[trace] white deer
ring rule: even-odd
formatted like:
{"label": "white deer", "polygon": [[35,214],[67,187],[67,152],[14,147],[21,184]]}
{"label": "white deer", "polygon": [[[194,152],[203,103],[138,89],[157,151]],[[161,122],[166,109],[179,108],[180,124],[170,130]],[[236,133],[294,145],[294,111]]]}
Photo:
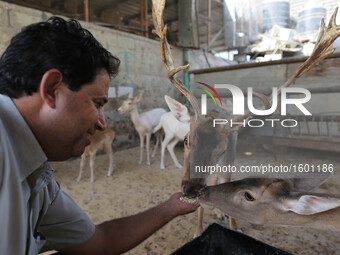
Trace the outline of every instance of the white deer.
{"label": "white deer", "polygon": [[[161,116],[166,113],[166,110],[162,108],[156,108],[146,112],[139,114],[137,107],[137,103],[141,100],[142,95],[138,94],[135,98],[132,97],[132,93],[129,93],[128,98],[124,100],[121,106],[119,107],[118,112],[121,114],[128,112],[130,113],[131,119],[139,135],[140,141],[140,158],[138,163],[141,164],[143,159],[144,137],[146,137],[146,143],[147,159],[146,164],[150,166],[150,156],[149,152],[150,146],[150,140],[153,128],[159,124]],[[160,137],[159,135],[156,135],[157,141],[153,152],[152,157],[154,157],[159,143]]]}
{"label": "white deer", "polygon": [[113,171],[113,158],[112,143],[116,135],[115,131],[111,129],[107,128],[103,131],[101,131],[97,130],[94,135],[90,138],[91,144],[86,147],[84,152],[81,157],[80,170],[79,175],[77,179],[77,183],[81,180],[83,172],[83,168],[85,160],[88,154],[89,156],[90,154],[90,160],[91,178],[91,182],[94,182],[94,166],[95,156],[98,150],[105,150],[107,154],[109,157],[109,166],[107,176],[111,176]]}
{"label": "white deer", "polygon": [[163,128],[165,135],[164,139],[161,145],[161,159],[160,168],[163,169],[165,168],[164,163],[164,158],[165,148],[167,148],[176,167],[181,168],[183,167],[178,161],[176,156],[174,152],[174,147],[179,141],[183,141],[186,135],[190,129],[190,116],[187,107],[170,97],[166,95],[164,97],[166,102],[170,109],[170,111],[162,116],[159,124],[155,127],[153,131],[154,133]]}

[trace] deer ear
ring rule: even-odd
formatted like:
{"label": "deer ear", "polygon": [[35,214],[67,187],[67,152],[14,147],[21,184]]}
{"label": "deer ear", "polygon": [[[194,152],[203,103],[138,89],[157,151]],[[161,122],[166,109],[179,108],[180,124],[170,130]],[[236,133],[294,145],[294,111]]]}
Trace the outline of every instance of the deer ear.
{"label": "deer ear", "polygon": [[167,104],[170,109],[170,110],[178,120],[182,122],[188,121],[190,120],[190,116],[187,107],[170,97],[166,95],[164,97]]}
{"label": "deer ear", "polygon": [[138,94],[135,98],[136,102],[139,102],[141,100],[142,96],[142,94]]}
{"label": "deer ear", "polygon": [[326,173],[320,172],[321,173],[304,174],[295,178],[293,178],[289,179],[289,181],[292,185],[295,188],[299,190],[308,191],[313,189],[319,186],[327,180],[331,175],[330,171]]}
{"label": "deer ear", "polygon": [[303,195],[295,199],[290,199],[286,201],[285,201],[283,210],[287,211],[291,211],[302,215],[310,215],[326,211],[340,206],[340,200],[336,198],[332,198],[319,196],[315,195]]}

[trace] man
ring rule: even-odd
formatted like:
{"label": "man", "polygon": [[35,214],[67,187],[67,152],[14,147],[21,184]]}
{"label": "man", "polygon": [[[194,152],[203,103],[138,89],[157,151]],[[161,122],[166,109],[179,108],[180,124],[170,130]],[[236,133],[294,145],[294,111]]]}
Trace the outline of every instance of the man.
{"label": "man", "polygon": [[12,39],[10,44],[0,59],[0,230],[0,245],[2,254],[37,254],[42,251],[54,249],[66,254],[119,254],[132,248],[175,217],[196,210],[199,204],[187,204],[180,201],[181,192],[174,194],[166,201],[155,207],[136,215],[106,222],[95,227],[88,217],[60,187],[54,178],[53,171],[48,161],[62,161],[74,156],[80,156],[90,142],[89,138],[97,130],[104,130],[106,126],[102,108],[107,101],[110,78],[118,74],[119,60],[106,51],[95,38],[76,21],[66,21],[56,16],[47,21],[28,26]]}

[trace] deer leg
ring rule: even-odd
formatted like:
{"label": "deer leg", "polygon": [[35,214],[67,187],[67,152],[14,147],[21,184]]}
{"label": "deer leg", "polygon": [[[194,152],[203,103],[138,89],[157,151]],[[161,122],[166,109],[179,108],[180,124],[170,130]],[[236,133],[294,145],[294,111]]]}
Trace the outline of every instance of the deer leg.
{"label": "deer leg", "polygon": [[160,142],[160,132],[158,132],[155,134],[156,138],[156,144],[153,151],[152,156],[153,157],[155,157],[156,152],[159,144]]}
{"label": "deer leg", "polygon": [[161,144],[161,160],[160,169],[165,169],[164,160],[165,149],[169,143],[172,138],[173,137],[168,136],[170,135],[165,134],[165,137],[162,143]]}
{"label": "deer leg", "polygon": [[143,153],[144,139],[144,135],[140,134],[139,133],[140,139],[140,158],[138,163],[141,164],[143,159]]}
{"label": "deer leg", "polygon": [[85,154],[87,153],[83,153],[81,157],[80,168],[79,174],[77,180],[78,183],[81,179],[82,177],[84,163],[87,155]]}
{"label": "deer leg", "polygon": [[173,161],[177,168],[182,168],[182,166],[178,161],[176,156],[174,152],[174,148],[177,143],[178,143],[179,139],[175,138],[167,145],[167,148]]}
{"label": "deer leg", "polygon": [[107,176],[111,176],[114,169],[113,168],[113,153],[111,144],[107,144],[106,146],[106,150],[105,148],[107,155],[108,153],[109,159],[109,167],[108,171]]}
{"label": "deer leg", "polygon": [[148,133],[146,135],[146,145],[147,159],[147,163],[145,164],[150,165],[150,141],[151,135],[152,134]]}
{"label": "deer leg", "polygon": [[231,217],[229,217],[229,227],[232,229],[237,230],[237,225],[235,219]]}
{"label": "deer leg", "polygon": [[204,209],[201,207],[199,207],[198,214],[198,219],[196,228],[194,236],[194,238],[198,236],[199,236],[203,229],[203,217]]}
{"label": "deer leg", "polygon": [[96,152],[92,153],[94,152],[90,153],[90,161],[91,177],[91,183],[95,182],[94,181],[94,164]]}

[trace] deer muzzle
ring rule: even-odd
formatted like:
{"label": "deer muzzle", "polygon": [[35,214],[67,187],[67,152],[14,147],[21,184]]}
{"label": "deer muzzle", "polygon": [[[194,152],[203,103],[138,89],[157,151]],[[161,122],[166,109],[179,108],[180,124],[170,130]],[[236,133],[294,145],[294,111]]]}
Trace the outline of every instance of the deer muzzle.
{"label": "deer muzzle", "polygon": [[201,189],[205,187],[205,185],[193,182],[190,180],[188,181],[182,181],[182,188],[184,195],[190,198],[194,198],[199,196]]}
{"label": "deer muzzle", "polygon": [[199,201],[205,201],[209,200],[209,193],[210,195],[209,188],[207,187],[202,188],[199,192],[199,194],[198,197]]}
{"label": "deer muzzle", "polygon": [[201,205],[211,206],[221,208],[219,207],[224,207],[227,202],[228,198],[230,194],[230,187],[231,186],[227,185],[231,183],[225,183],[221,184],[212,186],[208,186],[203,188],[199,191],[199,195],[198,200]]}
{"label": "deer muzzle", "polygon": [[209,187],[206,187],[202,188],[199,192],[198,197],[198,201],[203,208],[211,209],[213,207],[210,203],[210,198],[209,200],[210,195],[210,191]]}

